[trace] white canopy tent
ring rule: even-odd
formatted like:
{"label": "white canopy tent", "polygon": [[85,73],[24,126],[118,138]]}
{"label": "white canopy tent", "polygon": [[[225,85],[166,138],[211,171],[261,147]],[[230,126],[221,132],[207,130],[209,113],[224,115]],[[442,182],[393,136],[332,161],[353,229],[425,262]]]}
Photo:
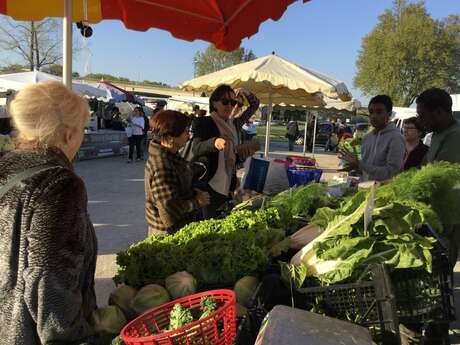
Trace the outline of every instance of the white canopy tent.
{"label": "white canopy tent", "polygon": [[219,84],[227,84],[234,88],[244,87],[257,95],[261,102],[268,105],[268,112],[265,151],[265,156],[268,156],[270,140],[270,127],[273,104],[284,104],[304,106],[319,106],[324,105],[323,96],[344,101],[350,101],[351,95],[344,83],[315,71],[305,68],[273,54],[251,61],[229,67],[225,69],[203,76],[184,82],[181,86],[184,90],[212,92]]}
{"label": "white canopy tent", "polygon": [[167,109],[171,109],[174,110],[191,112],[193,110],[193,106],[198,105],[200,109],[208,111],[209,109],[209,97],[182,96],[173,96],[167,99]]}
{"label": "white canopy tent", "polygon": [[[9,74],[0,75],[0,92],[5,91],[9,89],[17,91],[31,84],[35,84],[47,80],[54,80],[62,82],[62,78],[57,76],[37,71],[32,71],[28,72],[24,72]],[[91,85],[74,81],[72,84],[72,89],[80,94],[92,97],[106,97],[107,92]]]}

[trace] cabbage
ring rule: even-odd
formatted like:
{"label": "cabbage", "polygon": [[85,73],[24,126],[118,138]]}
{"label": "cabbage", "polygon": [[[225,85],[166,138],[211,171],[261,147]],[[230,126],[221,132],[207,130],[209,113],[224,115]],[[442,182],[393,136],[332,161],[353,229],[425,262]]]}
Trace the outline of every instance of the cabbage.
{"label": "cabbage", "polygon": [[132,301],[131,306],[134,311],[139,315],[147,311],[148,310],[161,305],[170,301],[170,298],[167,290],[163,287],[159,285],[154,284],[150,284],[143,287],[136,295]]}
{"label": "cabbage", "polygon": [[175,299],[194,294],[197,288],[197,283],[194,277],[186,271],[181,271],[183,272],[178,272],[167,277],[165,281],[165,285],[172,298]]}
{"label": "cabbage", "polygon": [[111,293],[109,299],[108,304],[118,306],[123,312],[125,316],[129,319],[135,318],[135,312],[131,307],[131,303],[137,293],[137,290],[127,285],[120,285],[114,289]]}
{"label": "cabbage", "polygon": [[237,302],[244,306],[248,307],[252,297],[259,283],[257,278],[252,276],[245,276],[237,281],[235,285],[233,290],[234,290],[236,294]]}
{"label": "cabbage", "polygon": [[120,333],[121,329],[127,324],[127,320],[125,316],[121,310],[116,306],[111,305],[106,307],[94,310],[92,314],[92,321],[94,328],[96,332],[102,332],[112,334],[116,334]]}
{"label": "cabbage", "polygon": [[242,305],[238,303],[236,304],[237,316],[238,317],[244,317],[248,315],[248,309]]}

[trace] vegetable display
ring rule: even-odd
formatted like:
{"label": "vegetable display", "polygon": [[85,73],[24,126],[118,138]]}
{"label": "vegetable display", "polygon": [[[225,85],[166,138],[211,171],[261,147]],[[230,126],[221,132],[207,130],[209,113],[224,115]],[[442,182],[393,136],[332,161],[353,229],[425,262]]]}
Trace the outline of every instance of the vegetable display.
{"label": "vegetable display", "polygon": [[182,272],[178,272],[173,274],[169,276],[165,279],[165,286],[169,293],[173,299],[177,299],[182,297],[196,293],[197,289],[197,283],[194,277],[189,273],[184,271]]}
{"label": "vegetable display", "polygon": [[189,224],[173,235],[168,236],[154,235],[130,247],[127,251],[119,253],[117,257],[118,271],[115,281],[138,288],[154,282],[162,283],[166,277],[177,272],[186,271],[194,276],[200,286],[216,285],[221,286],[232,285],[241,277],[255,273],[260,272],[268,262],[270,249],[286,237],[277,209],[270,208],[253,212],[245,210],[235,212],[220,220],[212,219]]}
{"label": "vegetable display", "polygon": [[431,250],[435,242],[434,238],[420,236],[413,231],[417,224],[428,223],[441,235],[443,231],[443,224],[450,224],[460,221],[458,210],[460,206],[460,195],[458,191],[460,179],[460,165],[442,162],[425,166],[418,170],[412,170],[398,176],[391,182],[376,189],[372,217],[367,230],[364,229],[364,214],[371,197],[370,191],[362,190],[347,200],[336,210],[325,208],[319,209],[311,221],[325,230],[292,258],[291,263],[295,265],[302,264],[307,270],[307,275],[316,277],[325,284],[338,283],[354,277],[372,263],[384,263],[393,268],[422,268],[431,273]]}
{"label": "vegetable display", "polygon": [[299,222],[299,218],[309,221],[319,208],[326,207],[338,207],[338,202],[336,198],[331,196],[327,193],[327,186],[319,183],[312,183],[303,186],[291,188],[276,195],[272,198],[269,205],[277,209],[284,225],[287,231],[290,232],[297,230],[302,223]]}
{"label": "vegetable display", "polygon": [[149,284],[140,289],[132,301],[131,306],[138,316],[139,315],[150,309],[161,305],[170,301],[169,295],[166,289],[160,285],[154,284]]}

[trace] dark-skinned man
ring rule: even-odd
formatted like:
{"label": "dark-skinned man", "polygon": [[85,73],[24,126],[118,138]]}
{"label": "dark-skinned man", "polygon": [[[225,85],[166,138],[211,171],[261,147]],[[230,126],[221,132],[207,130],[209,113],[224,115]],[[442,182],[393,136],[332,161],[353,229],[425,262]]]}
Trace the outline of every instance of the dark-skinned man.
{"label": "dark-skinned man", "polygon": [[431,144],[426,156],[426,162],[429,163],[436,161],[445,161],[455,163],[460,163],[460,125],[453,116],[452,107],[452,98],[446,91],[436,88],[431,88],[419,95],[416,101],[417,105],[417,112],[420,122],[426,130],[433,133]]}
{"label": "dark-skinned man", "polygon": [[347,171],[355,170],[362,172],[362,181],[372,180],[381,181],[390,179],[400,173],[405,152],[405,142],[400,130],[390,120],[393,105],[390,97],[385,95],[378,95],[371,99],[368,106],[370,124],[373,126],[374,130],[363,137],[362,142],[362,160],[359,160],[355,154],[345,150],[341,150],[339,157],[348,163]]}

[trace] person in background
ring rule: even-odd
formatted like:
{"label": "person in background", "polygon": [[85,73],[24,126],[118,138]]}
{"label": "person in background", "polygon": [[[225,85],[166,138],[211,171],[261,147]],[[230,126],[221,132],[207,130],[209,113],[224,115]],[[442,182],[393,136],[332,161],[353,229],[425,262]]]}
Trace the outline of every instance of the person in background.
{"label": "person in background", "polygon": [[144,128],[145,124],[144,119],[141,112],[140,107],[136,107],[133,112],[132,116],[128,120],[129,126],[130,124],[132,134],[129,138],[129,154],[128,163],[132,163],[134,155],[134,148],[136,151],[136,161],[142,161],[143,159],[142,141],[144,137]]}
{"label": "person in background", "polygon": [[363,181],[371,180],[382,181],[392,178],[400,172],[402,167],[405,151],[405,144],[404,139],[399,129],[390,120],[393,105],[390,97],[386,95],[378,95],[371,99],[368,106],[370,123],[375,129],[363,137],[362,142],[362,160],[358,159],[357,155],[346,150],[339,151],[339,158],[348,163],[347,170],[352,171],[357,170],[361,172]]}
{"label": "person in background", "polygon": [[[86,100],[57,81],[43,81],[23,88],[11,103],[9,109],[18,133],[16,150],[11,151],[0,159],[0,187],[6,187],[7,192],[0,199],[0,286],[0,339],[2,344],[25,344],[29,345],[94,343],[95,334],[90,324],[91,314],[96,308],[94,280],[97,252],[97,238],[87,210],[87,192],[83,181],[75,172],[72,162],[83,140],[85,126],[89,117],[88,104]],[[14,180],[21,173],[22,178]]]}
{"label": "person in background", "polygon": [[142,154],[144,161],[146,158],[147,157],[143,156],[147,154],[148,146],[147,148],[148,138],[148,133],[150,129],[149,120],[144,111],[143,107],[139,106],[137,108],[141,114],[142,117],[144,121],[143,135],[142,142]]}
{"label": "person in background", "polygon": [[[233,89],[228,85],[223,84],[217,87],[209,98],[209,108],[212,116],[200,117],[194,120],[192,130],[193,134],[192,151],[196,160],[206,166],[207,175],[205,179],[207,183],[206,188],[211,198],[210,204],[204,209],[204,218],[212,218],[216,216],[216,211],[229,199],[230,195],[237,187],[237,179],[236,174],[238,134],[245,122],[255,113],[259,106],[259,100],[249,91],[242,89]],[[243,105],[243,95],[247,100],[250,106],[238,117],[234,116],[239,113]]]}
{"label": "person in background", "polygon": [[201,113],[199,105],[194,105],[192,109],[193,110],[192,115],[192,117],[198,117],[202,116],[199,114]]}
{"label": "person in background", "polygon": [[153,138],[149,146],[149,157],[145,169],[146,218],[148,226],[148,234],[161,233],[173,233],[188,223],[199,219],[201,215],[200,210],[209,204],[209,193],[193,189],[193,175],[190,164],[178,154],[179,149],[185,145],[189,138],[189,128],[192,118],[179,112],[170,110],[159,111],[151,121]]}
{"label": "person in background", "polygon": [[204,117],[205,115],[206,117],[207,111],[203,109],[199,111],[199,117]]}
{"label": "person in background", "polygon": [[288,122],[286,129],[286,133],[285,135],[288,140],[288,143],[289,151],[293,151],[295,142],[298,137],[299,133],[299,129],[297,121],[293,120],[292,120]]}
{"label": "person in background", "polygon": [[255,124],[249,118],[248,121],[242,126],[243,134],[243,141],[251,141],[253,137],[255,137],[257,134],[257,129]]}
{"label": "person in background", "polygon": [[118,107],[114,106],[112,109],[112,121],[111,119],[112,125],[112,129],[114,130],[123,131],[124,129],[123,120],[122,120],[120,111]]}
{"label": "person in background", "polygon": [[156,106],[153,111],[152,113],[152,117],[154,117],[156,114],[157,113],[165,108],[166,103],[163,101],[158,101],[156,104]]}
{"label": "person in background", "polygon": [[420,94],[416,100],[418,118],[422,126],[429,132],[433,132],[430,147],[426,156],[426,162],[430,163],[437,161],[446,161],[454,163],[460,163],[460,123],[453,118],[452,105],[452,97],[445,91],[438,88],[431,88]]}
{"label": "person in background", "polygon": [[428,150],[428,146],[423,144],[422,139],[424,136],[424,129],[419,122],[416,117],[412,117],[405,120],[403,126],[403,133],[405,141],[406,147],[406,152],[404,157],[403,166],[403,171],[407,170],[411,168],[416,168],[420,167],[425,156]]}

